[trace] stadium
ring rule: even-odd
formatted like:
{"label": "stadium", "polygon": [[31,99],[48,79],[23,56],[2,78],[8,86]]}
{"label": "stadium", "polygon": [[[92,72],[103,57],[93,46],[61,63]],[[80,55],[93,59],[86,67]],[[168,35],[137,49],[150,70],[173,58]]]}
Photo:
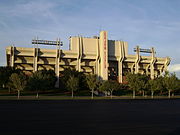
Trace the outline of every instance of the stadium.
{"label": "stadium", "polygon": [[[146,74],[152,79],[157,77],[167,70],[167,68],[170,63],[170,57],[156,57],[154,48],[147,49],[143,49],[138,46],[134,49],[136,54],[132,55],[128,54],[128,43],[124,41],[113,40],[109,40],[108,37],[107,31],[101,31],[99,36],[90,37],[81,37],[83,36],[71,37],[69,39],[69,50],[62,50],[61,48],[62,42],[59,40],[55,41],[37,40],[32,40],[32,44],[34,44],[34,48],[30,48],[10,46],[6,47],[7,66],[11,66],[13,67],[22,69],[24,72],[29,73],[36,72],[34,71],[45,69],[49,70],[50,69],[54,70],[58,78],[62,71],[66,68],[70,68],[75,69],[80,72],[95,74],[102,80],[109,80],[107,79],[117,80],[122,84],[125,80],[125,76],[127,72],[135,73]],[[50,45],[55,45],[58,47],[55,49],[47,49],[38,47],[39,44]],[[149,53],[149,56],[143,56],[139,53]]]}

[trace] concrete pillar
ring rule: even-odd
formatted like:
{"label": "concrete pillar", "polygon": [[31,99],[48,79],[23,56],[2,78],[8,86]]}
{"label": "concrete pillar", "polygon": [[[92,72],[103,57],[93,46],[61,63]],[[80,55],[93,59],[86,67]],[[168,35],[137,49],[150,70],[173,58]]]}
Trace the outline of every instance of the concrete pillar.
{"label": "concrete pillar", "polygon": [[99,38],[100,42],[100,60],[101,58],[100,65],[101,69],[100,74],[101,79],[104,80],[108,80],[108,44],[107,35],[107,31],[101,31],[100,34],[100,40]]}
{"label": "concrete pillar", "polygon": [[150,66],[151,78],[152,79],[156,78],[155,77],[154,68],[154,64],[151,64]]}
{"label": "concrete pillar", "polygon": [[80,37],[78,35],[77,44],[77,58],[76,69],[78,72],[79,68],[79,50],[80,38],[79,40]]}
{"label": "concrete pillar", "polygon": [[131,67],[131,73],[133,74],[134,73],[134,69],[135,63],[133,63]]}
{"label": "concrete pillar", "polygon": [[149,63],[146,67],[146,75],[149,75],[149,68],[150,64]]}
{"label": "concrete pillar", "polygon": [[151,79],[152,79],[156,78],[155,77],[154,65],[156,61],[154,48],[151,48],[151,53],[152,53],[150,66],[150,70],[151,76],[150,75]]}
{"label": "concrete pillar", "polygon": [[99,67],[99,62],[100,56],[99,43],[99,39],[97,37],[96,42],[96,55],[97,53],[95,64],[95,70],[96,68],[95,73],[98,77],[99,80],[99,74],[100,76],[99,70],[100,72]]}
{"label": "concrete pillar", "polygon": [[155,78],[159,77],[158,76],[158,71],[156,70],[155,69],[154,74]]}
{"label": "concrete pillar", "polygon": [[[60,64],[59,66],[60,60],[60,54],[61,56],[60,51],[60,45],[57,45],[56,53],[55,64],[55,72],[57,79],[55,86],[57,88],[59,88],[59,68]],[[59,40],[59,42],[60,42],[60,41]]]}
{"label": "concrete pillar", "polygon": [[119,83],[122,83],[123,81],[123,61],[125,56],[125,52],[124,45],[125,45],[123,41],[119,41],[118,43],[119,47],[119,51],[120,55],[119,53],[118,66],[118,74],[119,80],[118,78]]}
{"label": "concrete pillar", "polygon": [[138,45],[136,48],[136,54],[135,67],[135,74],[139,73],[139,69],[140,55],[140,49]]}
{"label": "concrete pillar", "polygon": [[167,71],[167,68],[170,63],[171,59],[168,57],[166,57],[166,60],[164,64],[164,72]]}
{"label": "concrete pillar", "polygon": [[13,67],[14,67],[14,59],[15,47],[13,46],[11,46],[10,55],[10,66]]}
{"label": "concrete pillar", "polygon": [[38,64],[37,66],[38,56],[38,48],[35,47],[33,53],[34,53],[33,58],[34,56],[33,61],[33,72],[37,71],[37,68]]}
{"label": "concrete pillar", "polygon": [[164,65],[159,69],[159,75],[162,75],[163,71]]}
{"label": "concrete pillar", "polygon": [[83,42],[82,44],[83,40],[83,38],[82,37],[78,37],[77,44],[77,54],[78,52],[77,57],[77,61],[76,70],[80,72],[81,70],[81,65],[82,51],[83,51],[82,48],[83,50],[82,46]]}
{"label": "concrete pillar", "polygon": [[119,83],[121,83],[123,82],[123,74],[122,61],[118,61],[118,73],[119,81],[118,79]]}
{"label": "concrete pillar", "polygon": [[96,58],[95,65],[95,73],[98,77],[98,69],[99,63],[98,65],[98,60]]}

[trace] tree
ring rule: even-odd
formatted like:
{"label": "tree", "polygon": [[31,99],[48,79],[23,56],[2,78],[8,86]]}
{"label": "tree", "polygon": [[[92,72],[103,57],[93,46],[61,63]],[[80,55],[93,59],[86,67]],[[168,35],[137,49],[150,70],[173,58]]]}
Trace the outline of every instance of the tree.
{"label": "tree", "polygon": [[109,85],[109,82],[107,81],[103,81],[99,87],[99,89],[100,91],[106,93],[104,92],[108,93],[106,92],[110,89],[108,89]]}
{"label": "tree", "polygon": [[147,86],[148,84],[147,88],[151,91],[151,98],[155,97],[154,96],[154,92],[157,91],[159,91],[163,89],[163,86],[162,77],[158,77],[160,78],[157,78],[153,80],[149,79],[151,80],[149,80]]}
{"label": "tree", "polygon": [[39,95],[39,91],[43,89],[44,88],[43,83],[44,85],[44,78],[42,74],[42,72],[38,72],[38,71],[34,73],[33,72],[32,77],[31,75],[28,81],[28,88],[33,91],[36,91],[37,95],[36,96],[38,99]]}
{"label": "tree", "polygon": [[72,94],[72,99],[74,96],[74,91],[77,91],[79,88],[79,78],[73,76],[69,76],[71,77],[68,79],[66,86],[67,84],[67,89],[69,89],[70,90]]}
{"label": "tree", "polygon": [[12,89],[19,91],[18,92],[18,100],[20,97],[20,91],[23,91],[26,86],[27,81],[26,80],[26,76],[21,72],[20,74],[14,73],[10,76],[10,78]]}
{"label": "tree", "polygon": [[18,74],[22,71],[20,69],[16,69],[13,67],[8,67],[10,66],[2,67],[4,66],[0,67],[0,87],[7,87],[8,81],[9,83],[9,79],[12,73],[18,73]]}
{"label": "tree", "polygon": [[141,92],[142,90],[142,94],[143,98],[145,95],[145,91],[147,91],[148,90],[146,86],[148,82],[149,78],[147,75],[143,74],[144,75],[138,74],[137,73],[138,79],[139,77],[138,81]]}
{"label": "tree", "polygon": [[71,76],[73,76],[79,78],[79,84],[81,84],[79,87],[80,91],[81,90],[89,89],[88,88],[86,80],[86,77],[84,73],[82,72],[78,72],[77,70],[69,68],[65,68],[63,72],[61,72],[60,82],[61,84],[61,88],[66,89],[67,89],[66,84],[70,77]]}
{"label": "tree", "polygon": [[40,70],[35,72],[30,76],[30,77],[28,81],[28,88],[33,91],[35,90],[37,93],[37,99],[39,96],[39,91],[42,90],[48,90],[54,88],[55,84],[57,77],[56,79],[55,72],[52,70]]}
{"label": "tree", "polygon": [[99,87],[100,91],[104,91],[108,92],[109,91],[111,95],[111,99],[112,99],[112,95],[114,90],[118,90],[119,88],[119,83],[117,81],[107,80],[108,81],[104,81],[100,87],[100,89]]}
{"label": "tree", "polygon": [[130,88],[131,89],[133,90],[133,98],[135,98],[136,92],[137,91],[143,91],[143,97],[144,95],[144,91],[146,88],[146,84],[148,80],[148,77],[145,75],[138,74],[134,74],[128,73],[126,77],[127,77],[128,85]]}
{"label": "tree", "polygon": [[119,83],[116,81],[110,81],[109,80],[110,84],[109,90],[111,94],[111,98],[112,100],[112,95],[114,90],[118,90],[119,88]]}
{"label": "tree", "polygon": [[179,85],[179,81],[175,74],[176,73],[172,74],[168,73],[170,72],[166,72],[163,79],[164,85],[168,91],[168,95],[169,99],[171,96],[171,92],[178,89],[180,84]]}
{"label": "tree", "polygon": [[91,91],[92,94],[91,97],[93,100],[93,95],[94,91],[97,86],[97,76],[95,75],[90,74],[86,76],[86,81],[88,86]]}
{"label": "tree", "polygon": [[130,74],[130,73],[126,75],[127,80],[128,82],[128,86],[131,87],[129,88],[133,90],[133,98],[135,98],[135,91],[137,90],[136,85],[136,75],[134,74]]}
{"label": "tree", "polygon": [[38,71],[42,73],[44,85],[43,84],[44,88],[43,87],[44,90],[53,89],[55,86],[55,84],[57,80],[55,72],[52,70],[39,70],[41,71]]}

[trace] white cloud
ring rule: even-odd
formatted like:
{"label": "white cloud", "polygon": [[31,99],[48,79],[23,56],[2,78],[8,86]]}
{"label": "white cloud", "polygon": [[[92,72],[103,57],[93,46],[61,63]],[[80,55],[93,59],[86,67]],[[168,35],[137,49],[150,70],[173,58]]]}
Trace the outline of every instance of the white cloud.
{"label": "white cloud", "polygon": [[180,64],[173,64],[175,65],[170,65],[168,68],[169,71],[172,72],[180,72]]}
{"label": "white cloud", "polygon": [[15,7],[10,10],[9,9],[9,14],[10,12],[12,16],[17,16],[28,15],[32,15],[36,16],[37,14],[39,15],[46,16],[51,12],[49,11],[55,7],[55,4],[49,2],[45,2],[46,4],[43,3],[43,1],[30,1],[26,3],[19,3],[14,6]]}
{"label": "white cloud", "polygon": [[47,19],[52,21],[55,23],[57,23],[58,22],[57,17],[57,15],[55,15],[54,10],[59,6],[55,3],[57,2],[51,2],[46,0],[42,0],[36,1],[38,0],[31,0],[33,1],[19,2],[14,3],[14,5],[11,4],[7,6],[8,5],[4,6],[0,5],[0,17],[5,20],[6,23],[10,23],[7,21],[9,20],[16,23],[20,20],[24,22],[27,21],[31,21],[29,22],[36,21],[34,22],[45,21],[43,22],[47,21]]}

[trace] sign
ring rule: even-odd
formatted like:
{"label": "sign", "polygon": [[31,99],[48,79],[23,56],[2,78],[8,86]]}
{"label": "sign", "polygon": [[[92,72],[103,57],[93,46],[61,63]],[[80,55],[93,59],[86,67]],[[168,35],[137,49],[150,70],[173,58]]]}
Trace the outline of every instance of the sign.
{"label": "sign", "polygon": [[108,67],[107,66],[107,41],[106,32],[104,32],[104,68]]}

